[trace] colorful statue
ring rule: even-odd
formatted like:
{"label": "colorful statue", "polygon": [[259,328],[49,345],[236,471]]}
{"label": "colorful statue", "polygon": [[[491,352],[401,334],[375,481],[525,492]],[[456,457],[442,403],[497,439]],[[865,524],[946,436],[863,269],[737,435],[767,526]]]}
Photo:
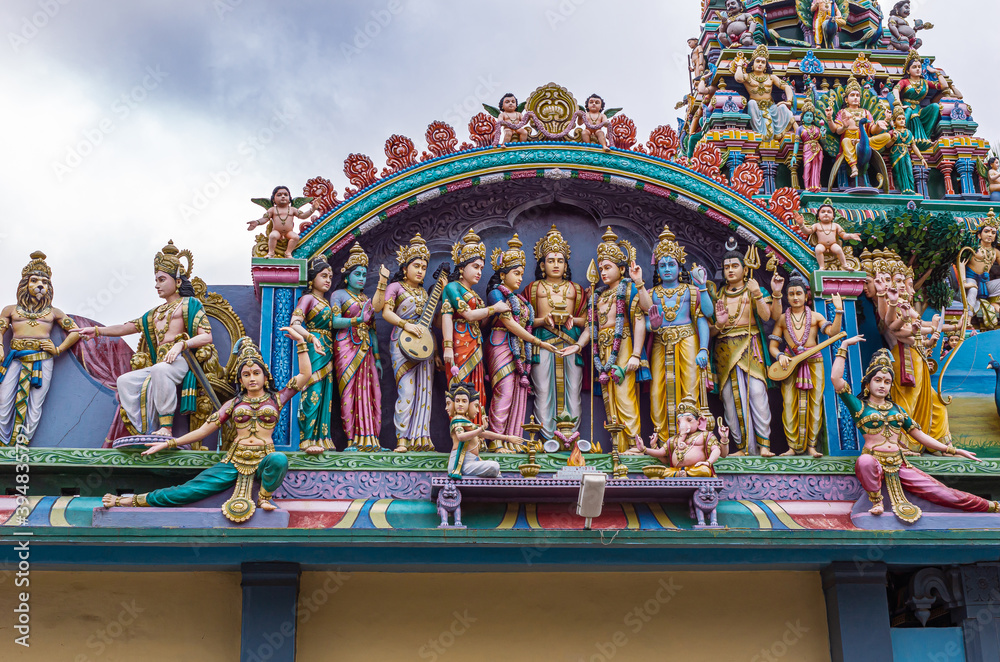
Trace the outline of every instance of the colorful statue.
{"label": "colorful statue", "polygon": [[[783,410],[782,420],[789,450],[781,455],[799,455],[806,452],[813,457],[821,457],[817,444],[823,420],[823,397],[825,382],[823,358],[819,352],[800,362],[799,368],[781,383]],[[821,314],[810,309],[806,304],[809,291],[805,281],[794,276],[787,285],[788,307],[777,319],[769,344],[770,355],[784,368],[788,368],[794,356],[806,353],[818,345],[818,333],[834,336],[840,332],[843,314],[843,304],[839,294],[833,294],[831,298],[835,308],[834,322],[830,322]],[[772,280],[774,300],[781,301],[784,278],[776,274]],[[780,343],[786,344],[788,354],[780,350]]]}
{"label": "colorful statue", "polygon": [[[520,125],[523,119],[516,96],[512,93],[507,93],[501,99],[499,105],[499,114],[498,119],[504,121],[514,124]],[[528,141],[528,130],[526,126],[518,129],[511,129],[503,126],[503,133],[499,145],[504,148],[515,134],[518,141],[523,142]]]}
{"label": "colorful statue", "polygon": [[[523,280],[526,258],[521,242],[516,234],[508,243],[508,251],[495,248],[490,261],[495,272],[487,287],[487,303],[492,306],[504,302],[510,309],[506,312],[498,313],[492,323],[485,349],[492,389],[490,409],[490,430],[496,434],[520,437],[526,411],[532,361],[535,345],[551,354],[557,350],[554,346],[530,334],[536,314],[531,304],[517,292]],[[513,453],[516,449],[507,443],[496,449],[499,453]]]}
{"label": "colorful statue", "polygon": [[606,128],[588,128],[588,124],[593,127],[608,122],[608,117],[604,114],[605,104],[603,98],[596,94],[592,94],[585,102],[586,110],[583,116],[577,116],[577,124],[582,126],[582,138],[584,143],[599,143],[604,151],[610,151]]}
{"label": "colorful statue", "polygon": [[434,372],[433,354],[418,360],[404,353],[402,345],[405,332],[411,338],[426,340],[433,351],[433,333],[429,327],[443,290],[449,265],[445,262],[434,274],[436,285],[433,300],[429,300],[427,292],[423,286],[431,254],[419,232],[406,244],[397,249],[398,271],[389,283],[389,272],[383,266],[373,303],[374,307],[393,328],[390,338],[390,355],[396,383],[397,397],[393,418],[397,439],[396,452],[435,450],[430,435],[432,388]]}
{"label": "colorful statue", "polygon": [[831,253],[845,270],[853,270],[849,265],[843,249],[839,242],[845,239],[859,241],[862,237],[856,233],[847,233],[837,220],[846,220],[842,217],[836,218],[836,211],[832,205],[832,201],[828,197],[817,211],[815,223],[808,225],[800,224],[796,226],[815,242],[814,252],[818,265],[818,270],[825,270],[826,253]]}
{"label": "colorful statue", "polygon": [[676,425],[670,437],[662,442],[662,447],[657,447],[657,433],[650,438],[651,447],[645,447],[639,439],[639,448],[647,455],[658,458],[660,462],[667,466],[666,477],[715,477],[714,463],[721,457],[729,442],[728,435],[729,429],[719,422],[718,431],[719,437],[706,429],[708,422],[694,398],[688,396],[679,402],[676,408]]}
{"label": "colorful statue", "polygon": [[985,162],[986,175],[984,178],[987,183],[990,201],[995,201],[1000,202],[1000,158],[992,154]]}
{"label": "colorful statue", "polygon": [[657,314],[649,316],[660,324],[650,324],[649,331],[653,334],[650,358],[651,386],[651,401],[650,414],[661,443],[678,433],[674,425],[677,404],[688,397],[700,406],[707,406],[700,398],[699,379],[703,378],[702,371],[708,367],[709,320],[714,314],[712,301],[707,288],[707,271],[696,264],[691,271],[692,285],[681,284],[679,279],[686,257],[685,249],[676,242],[675,236],[665,224],[653,252],[654,266],[656,271],[650,296]]}
{"label": "colorful statue", "polygon": [[916,50],[922,46],[922,40],[916,36],[917,31],[934,28],[933,23],[925,23],[921,20],[915,19],[914,26],[910,26],[907,20],[911,12],[911,4],[909,0],[898,0],[889,13],[887,24],[890,33],[889,40],[892,47],[900,51]]}
{"label": "colorful statue", "polygon": [[[156,256],[153,264],[157,294],[165,302],[136,320],[112,326],[88,327],[79,330],[80,335],[87,340],[100,336],[119,337],[141,333],[138,349],[132,359],[133,370],[118,377],[117,388],[122,420],[130,434],[153,434],[171,436],[174,417],[177,410],[177,386],[181,384],[180,414],[196,412],[198,379],[190,364],[197,362],[203,371],[206,366],[216,367],[211,372],[220,371],[210,323],[189,279],[192,273],[193,257],[189,250],[179,251],[171,240]],[[181,258],[187,258],[187,269],[183,268]]]}
{"label": "colorful statue", "polygon": [[[795,132],[796,126],[790,104],[794,98],[794,87],[785,83],[772,71],[768,61],[769,55],[766,45],[761,44],[753,53],[751,63],[752,71],[746,72],[742,59],[735,63],[735,77],[738,82],[744,84],[750,98],[747,107],[754,130],[762,135],[762,140],[767,141],[781,137],[790,126]],[[787,100],[775,104],[772,97],[772,91],[775,86],[784,91]]]}
{"label": "colorful statue", "polygon": [[[947,82],[941,74],[936,81],[929,79],[928,74],[938,74],[937,70],[929,66],[925,75],[923,68],[923,62],[917,50],[911,50],[903,66],[905,74],[893,91],[896,100],[905,110],[906,124],[920,148],[928,148],[933,144],[931,138],[940,120],[941,112],[940,98],[947,95],[961,100],[962,94]],[[934,92],[938,92],[929,104],[922,103]]]}
{"label": "colorful statue", "polygon": [[273,191],[269,199],[257,198],[251,200],[266,209],[262,218],[248,221],[248,230],[252,231],[261,225],[267,225],[267,244],[268,248],[267,257],[274,259],[277,245],[280,240],[287,240],[287,246],[284,257],[289,258],[293,257],[292,253],[299,240],[299,236],[295,231],[294,218],[307,219],[312,216],[314,210],[306,211],[300,207],[312,201],[311,197],[296,198],[292,200],[290,190],[284,186],[277,186]]}
{"label": "colorful statue", "polygon": [[720,23],[717,35],[720,42],[724,48],[751,48],[755,45],[754,34],[757,27],[757,21],[751,14],[745,11],[741,0],[725,0],[726,11],[719,13]]}
{"label": "colorful statue", "polygon": [[738,451],[734,455],[759,454],[766,457],[774,457],[769,446],[771,418],[767,392],[769,385],[766,372],[769,361],[764,349],[763,324],[771,318],[771,299],[750,275],[746,267],[756,268],[760,266],[755,246],[751,246],[746,257],[737,252],[735,239],[729,238],[722,266],[725,284],[718,292],[715,310],[716,321],[714,331],[716,335],[715,367],[728,426],[732,429]]}
{"label": "colorful statue", "polygon": [[[862,88],[856,79],[851,75],[844,91],[845,106],[834,117],[832,104],[826,108],[827,124],[834,134],[841,136],[840,142],[841,152],[851,169],[850,177],[855,178],[859,177],[859,163],[866,168],[871,153],[880,151],[891,142],[892,137],[887,131],[887,126],[884,120],[876,121],[872,113],[861,105],[862,99]],[[875,127],[874,133],[868,133],[868,124]]]}
{"label": "colorful statue", "polygon": [[803,148],[803,188],[811,192],[818,192],[821,188],[821,174],[823,163],[823,150],[820,140],[825,134],[825,127],[822,120],[817,117],[815,106],[812,101],[808,99],[802,109],[801,116],[801,123],[795,133],[793,152],[790,167],[794,173],[798,156],[800,142],[804,143]]}
{"label": "colorful statue", "polygon": [[610,226],[605,232],[597,250],[600,278],[604,287],[590,295],[595,299],[591,305],[590,323],[576,343],[562,350],[563,357],[580,352],[592,338],[595,346],[592,351],[594,367],[600,383],[608,421],[621,426],[623,430],[614,441],[618,452],[626,454],[642,454],[638,447],[640,428],[637,382],[648,381],[650,377],[648,362],[645,356],[646,317],[643,311],[652,308],[652,302],[642,280],[642,271],[635,262],[635,250],[629,241],[619,239]]}
{"label": "colorful statue", "polygon": [[[485,394],[482,337],[480,324],[493,314],[509,312],[509,306],[503,302],[488,307],[472,288],[480,281],[486,257],[486,250],[478,235],[471,228],[463,239],[452,247],[452,257],[455,267],[444,290],[444,299],[441,310],[441,324],[443,340],[443,359],[449,370],[450,384],[466,382],[472,385],[478,395],[479,402],[485,402]],[[478,406],[472,420],[476,425],[480,422]]]}
{"label": "colorful statue", "polygon": [[907,128],[906,113],[900,105],[894,109],[892,117],[894,129],[891,133],[893,140],[890,153],[893,171],[898,190],[904,194],[915,194],[915,184],[911,154],[917,158],[923,167],[927,167],[927,161],[922,155],[912,132]]}
{"label": "colorful statue", "polygon": [[[223,460],[183,484],[142,494],[117,496],[107,493],[103,498],[104,507],[181,506],[193,503],[218,493],[235,484],[233,495],[222,505],[222,513],[233,522],[240,523],[249,519],[258,506],[267,511],[278,508],[270,500],[287,473],[288,461],[286,454],[274,451],[273,434],[281,408],[308,383],[311,374],[308,343],[296,328],[286,327],[281,329],[288,337],[297,343],[299,373],[291,379],[287,387],[278,392],[269,370],[251,339],[243,336],[233,346],[239,358],[231,377],[236,385],[236,396],[227,402],[200,427],[178,438],[150,444],[143,454],[147,456],[166,449],[175,449],[202,440],[230,421],[236,427],[236,437]],[[256,501],[251,499],[254,477],[261,481]]]}
{"label": "colorful statue", "polygon": [[[16,291],[17,303],[0,309],[0,445],[14,445],[21,437],[26,444],[32,437],[40,421],[44,402],[51,384],[54,359],[75,344],[80,337],[75,322],[60,310],[52,306],[53,296],[51,269],[45,261],[45,253],[36,251],[30,254],[31,260],[22,270],[21,278]],[[57,325],[67,333],[58,347],[51,338],[52,329]],[[4,335],[8,328],[12,329],[12,338],[9,350],[5,355],[3,343]]]}
{"label": "colorful statue", "polygon": [[[523,292],[534,308],[536,316],[533,322],[535,336],[559,351],[577,342],[587,321],[583,288],[572,282],[569,261],[571,249],[554,225],[536,244],[534,254],[536,261],[535,279]],[[578,431],[581,414],[581,393],[583,381],[583,361],[580,355],[563,357],[558,353],[541,348],[532,357],[534,364],[531,371],[534,399],[534,415],[542,426],[541,435],[544,441],[555,437],[557,416],[564,414],[576,420],[571,432]]]}
{"label": "colorful statue", "polygon": [[706,61],[703,49],[699,42],[699,38],[688,38],[687,43],[691,51],[689,58],[689,70],[692,74],[692,78],[696,80],[701,78],[706,69]]}
{"label": "colorful statue", "polygon": [[[513,435],[504,435],[489,431],[487,417],[481,415],[479,396],[473,385],[463,382],[455,382],[448,388],[446,406],[450,421],[450,433],[453,444],[448,463],[448,476],[457,479],[467,476],[488,478],[500,476],[500,465],[497,461],[480,459],[479,454],[484,439],[491,439],[496,445],[520,449],[526,442],[522,439]],[[482,423],[475,423],[475,419],[481,419]]]}
{"label": "colorful statue", "polygon": [[812,45],[821,48],[835,48],[839,47],[838,33],[846,24],[845,10],[847,6],[846,0],[839,0],[835,2],[831,0],[797,0],[800,18],[803,16],[802,8],[807,2],[811,16],[811,23],[803,23],[812,27]]}
{"label": "colorful statue", "polygon": [[334,367],[339,387],[342,423],[348,440],[347,450],[373,452],[382,451],[379,441],[381,422],[381,393],[380,382],[382,370],[379,354],[372,303],[363,292],[367,277],[368,256],[358,243],[351,247],[348,259],[341,271],[343,275],[340,287],[330,298],[332,313],[331,327],[337,330],[334,339]]}
{"label": "colorful statue", "polygon": [[332,414],[337,386],[337,376],[334,369],[333,334],[337,331],[333,326],[334,313],[326,297],[332,285],[333,271],[325,257],[319,256],[310,260],[308,268],[308,292],[299,299],[292,314],[290,324],[296,331],[310,342],[309,357],[311,364],[311,377],[300,398],[299,411],[300,450],[316,455],[335,448],[332,438]]}
{"label": "colorful statue", "polygon": [[874,354],[862,379],[862,392],[859,398],[850,393],[850,385],[843,379],[848,347],[864,340],[864,336],[855,336],[844,341],[837,353],[831,372],[832,384],[851,414],[865,441],[862,453],[856,461],[855,473],[873,505],[869,511],[873,516],[884,513],[882,483],[886,482],[893,512],[902,522],[913,523],[921,517],[921,510],[906,499],[905,490],[938,505],[971,512],[999,512],[1000,504],[945,486],[925,473],[911,466],[905,456],[901,439],[904,432],[923,447],[949,455],[976,460],[975,454],[938,440],[926,433],[890,395],[895,376],[892,360],[887,350],[881,349]]}
{"label": "colorful statue", "polygon": [[968,309],[988,322],[992,329],[1000,318],[1000,304],[994,302],[990,299],[1000,296],[1000,279],[990,279],[990,270],[995,265],[1000,264],[1000,251],[996,246],[997,237],[1000,232],[1000,222],[992,208],[986,218],[976,231],[980,243],[978,249],[968,248],[963,250],[963,255],[970,255],[962,265],[962,278],[965,289]]}

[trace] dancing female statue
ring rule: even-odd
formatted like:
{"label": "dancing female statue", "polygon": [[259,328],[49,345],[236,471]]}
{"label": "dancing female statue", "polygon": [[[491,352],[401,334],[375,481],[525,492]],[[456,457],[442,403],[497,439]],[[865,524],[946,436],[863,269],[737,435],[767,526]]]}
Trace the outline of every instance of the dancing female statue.
{"label": "dancing female statue", "polygon": [[342,422],[348,441],[347,450],[373,452],[381,450],[378,437],[381,424],[381,394],[380,385],[381,371],[372,303],[362,291],[367,278],[368,257],[359,244],[351,247],[349,258],[341,271],[344,275],[341,287],[329,298],[333,314],[331,325],[337,331],[334,340],[334,361],[340,396]]}
{"label": "dancing female statue", "polygon": [[[484,373],[482,339],[480,324],[493,314],[510,312],[509,305],[503,301],[488,307],[472,288],[481,278],[486,256],[485,247],[478,236],[470,229],[463,239],[453,246],[452,253],[455,269],[449,277],[449,284],[445,287],[441,313],[441,322],[443,341],[443,359],[450,372],[450,383],[467,382],[475,388],[481,403],[485,401]],[[473,423],[480,423],[481,414],[477,411],[474,415]]]}
{"label": "dancing female statue", "polygon": [[906,499],[905,490],[938,505],[971,512],[999,512],[1000,503],[947,487],[923,472],[911,466],[904,455],[900,438],[904,432],[927,449],[976,460],[975,454],[941,442],[926,434],[890,396],[894,378],[893,359],[887,350],[879,349],[873,356],[863,377],[861,397],[850,394],[850,385],[843,379],[848,347],[864,340],[864,336],[855,336],[843,341],[832,366],[831,377],[832,384],[851,414],[865,441],[862,453],[856,461],[855,473],[872,502],[871,515],[881,515],[884,511],[881,487],[884,479],[888,489],[892,510],[900,520],[911,524],[921,517],[921,510]]}
{"label": "dancing female statue", "polygon": [[[383,267],[372,305],[393,328],[390,338],[390,356],[397,389],[397,398],[393,418],[397,439],[396,452],[435,450],[430,435],[431,399],[434,365],[432,360],[415,360],[403,353],[401,345],[403,331],[417,338],[430,337],[432,332],[420,323],[422,317],[433,315],[433,311],[426,311],[429,296],[423,286],[430,256],[425,240],[417,233],[408,244],[397,249],[398,271],[388,283],[389,272]],[[435,274],[435,280],[444,279],[442,272],[449,268],[446,262]]]}
{"label": "dancing female statue", "polygon": [[[240,357],[231,378],[236,382],[236,396],[228,401],[199,428],[178,438],[150,444],[142,455],[151,455],[165,449],[175,449],[202,440],[219,429],[229,420],[236,427],[236,437],[224,459],[186,483],[142,494],[118,496],[107,493],[102,500],[104,507],[181,506],[195,502],[220,492],[235,484],[233,495],[222,506],[222,513],[236,524],[248,520],[258,506],[269,511],[278,508],[269,500],[280,486],[288,469],[288,456],[274,449],[273,436],[281,408],[310,381],[311,365],[305,336],[292,326],[280,329],[297,344],[299,371],[282,391],[277,391],[269,370],[251,339],[243,336],[233,347]],[[260,487],[256,501],[251,500],[253,481],[255,477],[260,479]]]}
{"label": "dancing female statue", "polygon": [[[487,304],[494,305],[505,302],[510,311],[496,314],[486,344],[486,355],[492,390],[489,419],[489,430],[498,434],[520,437],[524,420],[530,383],[529,378],[534,346],[555,353],[554,346],[537,338],[530,333],[535,316],[534,307],[518,292],[524,276],[526,257],[516,233],[508,243],[508,251],[495,248],[490,261],[495,272],[488,285]],[[516,452],[510,443],[500,442],[496,451],[503,453]]]}
{"label": "dancing female statue", "polygon": [[299,406],[300,449],[310,454],[320,454],[327,450],[336,450],[331,435],[331,423],[336,380],[333,359],[333,312],[326,296],[332,284],[333,272],[325,257],[319,256],[310,261],[308,269],[308,292],[300,298],[293,311],[290,324],[301,335],[309,341],[308,353],[312,370],[311,378],[302,393]]}

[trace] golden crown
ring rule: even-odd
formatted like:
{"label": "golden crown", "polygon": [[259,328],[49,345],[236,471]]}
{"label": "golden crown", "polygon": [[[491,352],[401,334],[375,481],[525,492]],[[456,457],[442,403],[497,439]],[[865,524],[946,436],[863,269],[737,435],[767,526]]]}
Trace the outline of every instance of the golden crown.
{"label": "golden crown", "polygon": [[755,61],[757,58],[762,57],[766,60],[770,59],[769,58],[769,50],[765,44],[761,44],[752,52],[751,62]]}
{"label": "golden crown", "polygon": [[[187,277],[191,277],[193,266],[193,256],[190,250],[186,249],[182,251],[177,248],[171,239],[161,252],[157,253],[154,259],[154,273],[159,272],[163,272],[168,274],[174,278]],[[187,258],[187,270],[183,269],[181,263],[181,258]]]}
{"label": "golden crown", "polygon": [[659,242],[655,245],[653,253],[654,258],[657,262],[664,257],[669,256],[673,256],[679,264],[683,264],[686,257],[685,249],[677,243],[675,236],[666,224],[665,225],[659,236]]}
{"label": "golden crown", "polygon": [[238,382],[240,373],[243,367],[255,361],[264,367],[270,379],[270,374],[262,355],[257,346],[251,338],[247,336],[243,336],[234,343],[232,352],[237,358],[233,373],[229,375],[230,379]]}
{"label": "golden crown", "polygon": [[908,71],[913,62],[917,61],[922,63],[922,59],[917,50],[911,49],[908,54],[904,62],[902,71],[903,73],[903,77],[908,77]]}
{"label": "golden crown", "polygon": [[551,228],[536,244],[534,250],[535,260],[543,260],[549,253],[555,253],[562,254],[567,262],[570,257],[570,246],[553,224]]}
{"label": "golden crown", "polygon": [[800,110],[800,116],[804,116],[808,112],[812,112],[815,116],[816,112],[815,105],[812,99],[807,99]]}
{"label": "golden crown", "polygon": [[502,269],[512,269],[519,266],[524,267],[526,263],[526,256],[522,248],[522,244],[516,232],[513,237],[508,242],[508,250],[504,251],[498,247],[493,250],[491,258],[491,263],[494,270],[498,271]]}
{"label": "golden crown", "polygon": [[398,265],[401,267],[406,264],[415,259],[422,259],[426,261],[430,261],[430,252],[426,245],[425,241],[418,232],[410,241],[408,245],[403,245],[399,246],[396,257]]}
{"label": "golden crown", "polygon": [[894,122],[899,116],[905,118],[905,110],[902,105],[897,104],[894,108],[892,112],[892,118]]}
{"label": "golden crown", "polygon": [[857,80],[852,74],[848,79],[844,92],[844,98],[846,99],[852,91],[856,91],[860,94],[863,93],[861,84]]}
{"label": "golden crown", "polygon": [[867,272],[871,272],[872,268],[872,255],[868,248],[864,248],[859,256],[859,260],[863,271]]}
{"label": "golden crown", "polygon": [[355,243],[350,250],[349,256],[347,261],[341,270],[341,273],[346,273],[356,267],[361,266],[368,267],[368,256],[358,243]]}
{"label": "golden crown", "polygon": [[597,247],[598,263],[607,260],[619,265],[630,262],[635,260],[636,252],[633,246],[627,240],[620,240],[612,229],[609,226],[602,237],[602,243]]}
{"label": "golden crown", "polygon": [[452,259],[456,266],[468,261],[476,259],[486,260],[486,249],[479,237],[471,228],[462,240],[453,245],[452,250]]}
{"label": "golden crown", "polygon": [[693,396],[686,394],[676,406],[675,411],[677,417],[684,415],[690,415],[696,418],[700,417],[701,411]]}
{"label": "golden crown", "polygon": [[863,382],[867,383],[877,372],[885,370],[894,376],[894,371],[893,367],[894,363],[891,353],[887,349],[881,348],[874,353],[867,367],[863,378]]}
{"label": "golden crown", "polygon": [[988,213],[986,217],[981,223],[979,227],[991,227],[999,232],[1000,232],[1000,219],[998,219],[993,208],[991,208]]}
{"label": "golden crown", "polygon": [[31,261],[22,269],[22,279],[31,275],[43,276],[47,278],[51,278],[51,269],[45,261],[46,255],[40,251],[36,251],[30,254]]}

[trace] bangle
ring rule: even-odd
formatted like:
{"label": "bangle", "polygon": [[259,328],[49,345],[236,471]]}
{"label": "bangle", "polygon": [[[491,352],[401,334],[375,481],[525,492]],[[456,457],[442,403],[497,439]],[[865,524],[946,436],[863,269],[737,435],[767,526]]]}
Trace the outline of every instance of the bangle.
{"label": "bangle", "polygon": [[844,309],[835,309],[835,314],[840,314],[844,313]]}
{"label": "bangle", "polygon": [[704,293],[708,291],[707,287],[705,288],[699,288],[698,292]]}
{"label": "bangle", "polygon": [[956,455],[956,448],[952,445],[954,444],[949,443],[946,448],[944,452],[949,455],[953,455],[952,456]]}
{"label": "bangle", "polygon": [[376,291],[383,291],[386,289],[386,285],[381,279],[377,285]]}
{"label": "bangle", "polygon": [[490,305],[492,306],[488,306],[487,311],[488,315],[486,316],[492,316],[494,313],[494,306]]}
{"label": "bangle", "polygon": [[773,293],[772,296],[774,299],[781,300],[783,297],[783,292],[779,291]]}
{"label": "bangle", "polygon": [[452,348],[453,346],[453,341],[449,340],[444,340],[443,343],[443,347],[446,348]]}
{"label": "bangle", "polygon": [[94,337],[96,338],[100,336],[100,328],[99,326],[95,326],[94,329]]}
{"label": "bangle", "polygon": [[401,329],[405,329],[406,321],[401,318],[400,318],[396,325],[397,326]]}
{"label": "bangle", "polygon": [[172,438],[167,441],[167,448],[170,449],[177,449],[177,444],[175,439]]}
{"label": "bangle", "polygon": [[641,357],[637,354],[633,354],[632,353],[631,358],[639,359]]}
{"label": "bangle", "polygon": [[641,281],[634,281],[635,286],[639,289],[644,289],[645,285],[644,281],[640,280]]}
{"label": "bangle", "polygon": [[848,357],[848,351],[843,347],[842,347],[837,350],[836,355],[837,357],[842,358],[846,360]]}

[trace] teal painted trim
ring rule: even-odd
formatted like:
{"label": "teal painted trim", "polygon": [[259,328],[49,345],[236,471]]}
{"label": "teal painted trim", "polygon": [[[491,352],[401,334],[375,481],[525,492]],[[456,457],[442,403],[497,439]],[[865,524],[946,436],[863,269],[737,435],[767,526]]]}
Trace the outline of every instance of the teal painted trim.
{"label": "teal painted trim", "polygon": [[[524,147],[482,148],[439,157],[387,177],[341,204],[306,231],[295,253],[298,257],[310,257],[321,251],[348,229],[360,234],[380,225],[380,212],[413,196],[455,180],[511,170],[542,169],[556,167],[594,169],[616,176],[631,177],[680,192],[731,218],[784,251],[799,271],[810,272],[816,268],[815,256],[807,243],[784,226],[771,214],[736,192],[676,163],[626,150],[613,149],[607,152],[596,148],[559,143],[533,143]],[[365,227],[355,227],[364,220]]]}

